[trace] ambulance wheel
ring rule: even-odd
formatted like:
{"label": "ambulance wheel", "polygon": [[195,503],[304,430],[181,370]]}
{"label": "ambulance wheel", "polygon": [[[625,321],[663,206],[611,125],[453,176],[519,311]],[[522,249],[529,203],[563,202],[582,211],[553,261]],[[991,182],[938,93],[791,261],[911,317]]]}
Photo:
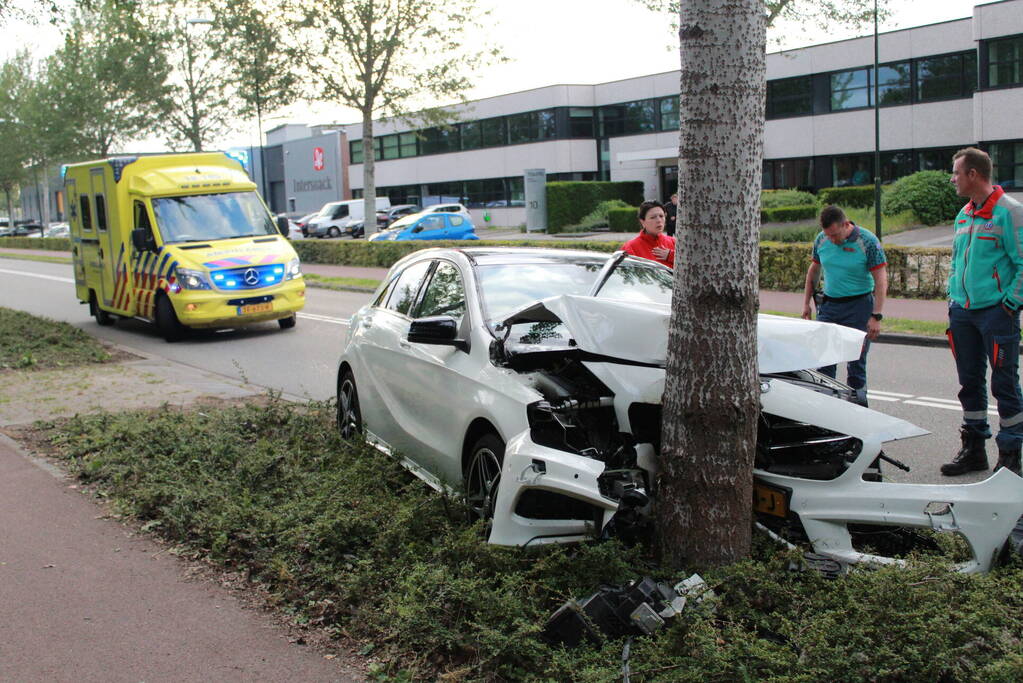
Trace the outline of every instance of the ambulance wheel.
{"label": "ambulance wheel", "polygon": [[98,325],[103,326],[109,326],[113,324],[114,320],[113,316],[99,306],[95,292],[90,292],[90,302],[89,300],[90,313],[95,319]]}
{"label": "ambulance wheel", "polygon": [[298,318],[294,314],[286,318],[282,318],[277,321],[279,325],[282,330],[290,329],[295,327]]}
{"label": "ambulance wheel", "polygon": [[172,304],[166,296],[160,296],[157,301],[156,310],[156,322],[159,329],[166,342],[171,343],[178,341],[184,337],[187,330],[185,326],[181,324],[177,317]]}

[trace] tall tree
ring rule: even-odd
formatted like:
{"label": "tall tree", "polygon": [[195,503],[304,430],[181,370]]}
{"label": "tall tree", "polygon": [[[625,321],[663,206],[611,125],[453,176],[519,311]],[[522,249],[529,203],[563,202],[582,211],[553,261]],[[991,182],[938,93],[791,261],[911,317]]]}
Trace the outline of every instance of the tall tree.
{"label": "tall tree", "polygon": [[170,80],[169,107],[160,124],[170,146],[175,149],[185,145],[198,152],[229,131],[235,118],[229,98],[229,71],[222,57],[223,38],[221,33],[203,26],[213,21],[199,16],[204,6],[189,4],[170,8],[170,27],[167,34],[168,60],[172,70]]}
{"label": "tall tree", "polygon": [[[794,22],[804,24],[812,24],[824,30],[830,29],[837,25],[850,26],[864,25],[873,19],[874,0],[763,0],[762,4],[766,23],[768,27],[785,22]],[[634,0],[650,9],[670,15],[673,21],[678,20],[681,4],[679,0]],[[879,0],[879,15],[883,19],[887,14],[886,6],[890,0]]]}
{"label": "tall tree", "polygon": [[470,86],[470,74],[498,57],[497,49],[481,50],[467,47],[466,39],[476,28],[483,35],[482,19],[488,14],[479,10],[477,0],[313,0],[306,5],[304,25],[316,39],[310,42],[309,62],[321,85],[320,96],[359,111],[362,120],[363,188],[366,234],[375,232],[375,199],[374,118],[411,118],[411,109],[417,109],[416,118],[427,123],[442,123],[446,117],[439,109],[423,106],[438,99],[462,101]]}
{"label": "tall tree", "polygon": [[27,92],[31,87],[32,77],[32,60],[27,52],[22,51],[0,66],[0,187],[5,195],[7,216],[13,225],[13,200],[19,186],[26,179],[26,168],[29,162],[29,146],[25,144],[26,126],[24,119],[24,100]]}
{"label": "tall tree", "polygon": [[63,91],[55,104],[57,117],[67,123],[68,146],[80,156],[107,156],[117,146],[156,131],[167,106],[169,68],[162,50],[163,33],[141,16],[139,0],[96,0],[94,9],[81,11],[72,19],[63,44],[48,60],[47,71],[55,81],[62,84]]}
{"label": "tall tree", "polygon": [[759,401],[756,336],[758,300],[758,265],[759,207],[765,103],[765,18],[763,0],[686,0],[680,12],[680,118],[679,171],[682,196],[701,200],[680,202],[678,213],[678,253],[668,344],[662,446],[658,487],[658,534],[661,556],[669,565],[729,563],[748,554],[750,542],[753,459]]}

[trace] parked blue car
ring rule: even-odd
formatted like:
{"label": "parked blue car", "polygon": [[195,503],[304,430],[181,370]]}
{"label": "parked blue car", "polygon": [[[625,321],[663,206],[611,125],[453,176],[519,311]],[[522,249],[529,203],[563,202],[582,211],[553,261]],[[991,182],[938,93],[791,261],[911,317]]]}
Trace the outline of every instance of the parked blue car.
{"label": "parked blue car", "polygon": [[369,241],[398,240],[478,240],[473,223],[467,216],[455,213],[419,213],[404,217],[395,222],[386,230],[381,231],[371,236]]}

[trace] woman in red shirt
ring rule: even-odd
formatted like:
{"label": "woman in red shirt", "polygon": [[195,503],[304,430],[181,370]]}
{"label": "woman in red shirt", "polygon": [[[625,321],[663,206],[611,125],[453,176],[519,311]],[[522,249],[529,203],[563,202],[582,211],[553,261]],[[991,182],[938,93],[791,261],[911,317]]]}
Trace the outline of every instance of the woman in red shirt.
{"label": "woman in red shirt", "polygon": [[675,260],[675,238],[664,233],[665,229],[666,215],[662,206],[654,201],[645,201],[639,207],[638,218],[642,228],[638,235],[624,244],[622,250],[630,254],[659,262],[673,269]]}

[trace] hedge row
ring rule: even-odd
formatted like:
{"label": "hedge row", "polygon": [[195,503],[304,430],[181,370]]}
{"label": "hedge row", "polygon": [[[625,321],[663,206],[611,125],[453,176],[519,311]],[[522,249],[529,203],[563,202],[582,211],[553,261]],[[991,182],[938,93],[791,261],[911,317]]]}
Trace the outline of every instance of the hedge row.
{"label": "hedge row", "polygon": [[809,219],[813,219],[817,217],[820,208],[815,204],[804,204],[806,205],[787,206],[772,208],[761,208],[761,223],[788,222]]}
{"label": "hedge row", "polygon": [[[496,242],[432,241],[371,242],[361,240],[328,241],[314,240],[299,240],[292,243],[303,262],[342,265],[388,267],[406,255],[425,248],[478,246],[495,247],[521,246],[560,249],[582,249],[610,253],[620,248],[620,242],[594,241],[524,240]],[[950,258],[950,248],[924,248],[889,245],[885,247],[888,262],[889,297],[935,299],[944,298]],[[787,291],[802,291],[812,246],[807,243],[792,243],[762,242],[759,251],[759,285],[765,289]],[[0,241],[0,246],[65,251],[71,249],[68,239],[5,238]]]}
{"label": "hedge row", "polygon": [[625,232],[625,233],[638,231],[639,227],[638,218],[638,209],[635,205],[630,207],[616,208],[609,210],[608,215],[608,224],[610,232]]}
{"label": "hedge row", "polygon": [[632,206],[638,206],[643,200],[643,181],[604,182],[600,181],[558,181],[546,183],[548,223],[548,232],[560,232],[563,227],[576,224],[600,202],[613,199],[620,199]]}
{"label": "hedge row", "polygon": [[852,186],[823,188],[818,191],[818,202],[822,207],[833,204],[845,208],[866,208],[874,205],[875,185],[864,185],[862,186]]}

